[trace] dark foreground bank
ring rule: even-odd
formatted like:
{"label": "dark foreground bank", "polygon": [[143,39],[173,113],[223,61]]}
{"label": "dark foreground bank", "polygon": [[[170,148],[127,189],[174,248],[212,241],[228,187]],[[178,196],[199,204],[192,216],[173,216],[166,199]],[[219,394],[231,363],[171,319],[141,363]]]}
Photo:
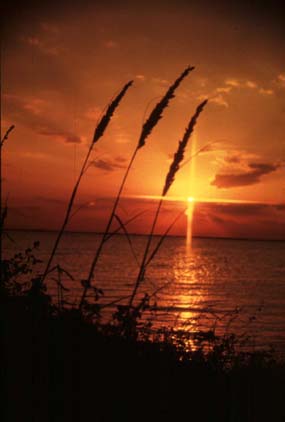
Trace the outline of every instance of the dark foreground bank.
{"label": "dark foreground bank", "polygon": [[168,340],[153,342],[139,340],[132,336],[127,336],[113,327],[105,327],[87,322],[77,310],[66,310],[56,314],[44,297],[36,301],[30,298],[2,295],[1,311],[2,329],[2,364],[4,380],[4,394],[1,420],[38,422],[53,421],[158,421],[243,421],[285,421],[284,397],[285,371],[283,365],[274,361],[270,355],[259,353],[243,355],[236,353],[227,342],[217,344],[212,352],[207,357],[203,351],[187,352]]}

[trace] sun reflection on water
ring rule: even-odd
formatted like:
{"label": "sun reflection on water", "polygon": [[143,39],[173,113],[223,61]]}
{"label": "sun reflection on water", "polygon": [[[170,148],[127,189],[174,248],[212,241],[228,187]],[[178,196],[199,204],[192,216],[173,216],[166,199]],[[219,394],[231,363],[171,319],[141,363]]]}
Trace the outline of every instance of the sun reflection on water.
{"label": "sun reflection on water", "polygon": [[175,330],[181,330],[189,333],[193,333],[193,336],[189,337],[186,342],[187,347],[193,350],[197,349],[197,343],[194,339],[195,334],[208,331],[212,328],[213,318],[208,312],[205,312],[205,303],[207,303],[209,293],[204,282],[207,278],[205,272],[207,273],[206,269],[201,265],[199,253],[191,248],[185,253],[177,254],[177,259],[173,266],[173,274],[175,282],[177,294],[175,296]]}

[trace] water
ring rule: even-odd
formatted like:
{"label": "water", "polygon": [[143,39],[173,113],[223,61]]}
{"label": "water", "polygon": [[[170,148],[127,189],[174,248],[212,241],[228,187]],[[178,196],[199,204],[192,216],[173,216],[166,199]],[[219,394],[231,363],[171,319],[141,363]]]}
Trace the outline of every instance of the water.
{"label": "water", "polygon": [[[277,351],[285,352],[285,242],[209,239],[193,239],[191,248],[187,250],[184,238],[169,237],[164,243],[147,271],[146,278],[140,289],[138,299],[145,293],[151,294],[151,303],[156,306],[156,312],[146,314],[146,318],[150,317],[155,328],[163,326],[197,331],[215,328],[219,335],[227,330],[238,334],[246,333],[251,336],[250,347],[261,348],[272,345]],[[95,285],[103,289],[104,297],[100,300],[106,304],[122,298],[121,303],[126,303],[132,291],[138,270],[137,264],[127,240],[124,236],[116,235],[106,244],[95,273]],[[63,238],[54,264],[59,264],[73,276],[74,282],[64,276],[63,283],[70,290],[65,293],[65,299],[72,303],[78,303],[82,289],[80,280],[86,279],[92,258],[100,237],[94,234],[80,233],[66,233]],[[10,232],[15,244],[5,238],[3,254],[7,257],[32,245],[35,240],[40,240],[40,247],[35,256],[46,262],[56,234],[51,232],[20,232]],[[131,236],[134,252],[139,262],[146,240],[145,236]],[[47,285],[56,303],[57,289],[55,281],[50,278]],[[115,305],[105,308],[104,316],[107,320],[115,309]],[[153,238],[155,244],[159,238]]]}

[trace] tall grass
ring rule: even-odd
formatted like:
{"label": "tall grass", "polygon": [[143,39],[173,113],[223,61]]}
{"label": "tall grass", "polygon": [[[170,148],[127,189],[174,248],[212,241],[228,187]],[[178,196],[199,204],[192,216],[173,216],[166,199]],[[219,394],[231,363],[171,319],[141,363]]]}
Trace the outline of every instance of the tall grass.
{"label": "tall grass", "polygon": [[123,190],[128,176],[139,149],[144,146],[147,138],[151,133],[158,122],[162,118],[162,114],[166,107],[168,106],[169,102],[174,96],[175,91],[183,80],[194,68],[193,66],[188,66],[168,89],[166,93],[161,100],[156,105],[143,125],[138,142],[129,163],[120,186],[118,193],[114,202],[112,210],[103,235],[100,242],[95,255],[91,264],[87,280],[85,282],[79,308],[82,309],[85,301],[87,292],[90,287],[94,275],[94,271],[104,245],[109,233],[121,196]]}
{"label": "tall grass", "polygon": [[6,132],[2,139],[1,138],[0,147],[2,148],[5,142],[8,138],[11,132],[14,130],[15,126],[16,125],[11,125]]}
{"label": "tall grass", "polygon": [[[4,206],[3,207],[2,200],[2,149],[10,134],[14,129],[16,125],[11,125],[6,132],[2,139],[1,124],[1,104],[0,105],[0,260],[2,263],[2,243],[4,231],[4,223],[7,217],[8,209],[7,202],[7,198]],[[1,265],[0,272],[0,279],[2,282],[2,267]],[[9,237],[7,233],[5,234]],[[0,102],[1,103],[1,99]]]}
{"label": "tall grass", "polygon": [[48,273],[62,236],[69,221],[71,214],[72,209],[77,192],[82,178],[88,167],[89,159],[94,147],[94,146],[103,135],[116,109],[119,105],[122,99],[131,85],[132,85],[133,81],[131,81],[126,84],[115,98],[110,104],[107,109],[105,113],[99,122],[95,130],[93,138],[88,150],[80,171],[79,175],[72,191],[71,195],[66,211],[65,217],[62,225],[59,231],[54,244],[49,258],[44,272],[42,278],[42,283],[43,283]]}
{"label": "tall grass", "polygon": [[[131,308],[138,289],[144,277],[145,272],[147,264],[153,259],[153,252],[149,260],[148,257],[155,228],[156,226],[159,215],[163,201],[175,179],[175,176],[179,169],[184,157],[185,150],[187,146],[188,142],[196,124],[199,116],[207,103],[207,100],[204,100],[197,108],[194,114],[191,118],[181,141],[179,141],[178,147],[173,159],[166,177],[164,186],[162,192],[161,198],[158,204],[149,235],[142,260],[138,274],[131,297],[130,298],[129,305]],[[158,248],[156,246],[155,251],[157,252]]]}

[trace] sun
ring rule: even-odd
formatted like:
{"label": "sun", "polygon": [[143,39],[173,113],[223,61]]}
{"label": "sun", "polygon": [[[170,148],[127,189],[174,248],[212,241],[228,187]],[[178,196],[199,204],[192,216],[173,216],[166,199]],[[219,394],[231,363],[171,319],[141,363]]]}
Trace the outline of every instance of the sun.
{"label": "sun", "polygon": [[194,197],[191,196],[187,198],[187,200],[189,203],[193,203],[195,201]]}

